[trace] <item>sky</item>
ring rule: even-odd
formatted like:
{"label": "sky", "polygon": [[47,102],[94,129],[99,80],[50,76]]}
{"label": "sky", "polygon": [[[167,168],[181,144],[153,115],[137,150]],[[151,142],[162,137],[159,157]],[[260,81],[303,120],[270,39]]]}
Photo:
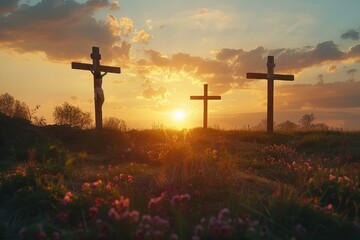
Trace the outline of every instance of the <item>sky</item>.
{"label": "sky", "polygon": [[209,101],[209,111],[208,124],[226,129],[242,129],[254,126],[266,118],[267,92],[266,80],[246,80],[246,72],[266,72],[267,55],[275,56],[275,73],[295,74],[295,81],[275,81],[274,106],[274,122],[279,123],[289,120],[297,123],[303,115],[313,113],[316,118],[315,123],[325,123],[331,126],[346,129],[360,129],[360,14],[360,1],[356,0],[221,0],[177,0],[0,0],[0,94],[7,93],[33,107],[41,105],[36,114],[45,118],[48,124],[53,124],[53,108],[67,102],[91,113],[94,120],[94,99],[93,78],[89,71],[71,69],[71,61],[91,63],[90,54],[93,45],[99,47],[102,56],[101,64],[121,67],[121,74],[107,74],[103,79],[105,102],[103,106],[103,116],[123,119],[129,128],[146,129],[158,123],[171,128],[189,128],[202,126],[203,101],[190,101],[190,95],[203,95],[203,84],[209,84],[209,95],[221,95],[222,101]]}

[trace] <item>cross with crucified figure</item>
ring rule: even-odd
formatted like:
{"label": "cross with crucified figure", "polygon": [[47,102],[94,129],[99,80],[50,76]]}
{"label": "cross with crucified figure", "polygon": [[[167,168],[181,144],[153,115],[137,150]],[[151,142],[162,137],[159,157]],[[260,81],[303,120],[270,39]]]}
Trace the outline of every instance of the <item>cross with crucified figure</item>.
{"label": "cross with crucified figure", "polygon": [[273,128],[274,96],[274,80],[278,80],[293,81],[294,79],[294,75],[292,75],[274,74],[275,63],[274,60],[274,56],[268,56],[268,61],[267,65],[268,71],[267,73],[248,73],[246,74],[246,78],[251,79],[267,79],[268,81],[267,106],[267,133],[273,133]]}
{"label": "cross with crucified figure", "polygon": [[206,129],[207,127],[208,109],[208,100],[221,100],[221,96],[208,96],[208,84],[204,84],[204,95],[202,96],[190,96],[190,100],[203,100],[204,102],[203,122],[203,128]]}
{"label": "cross with crucified figure", "polygon": [[93,74],[94,82],[94,93],[95,109],[95,113],[96,129],[102,129],[102,106],[104,102],[105,98],[104,97],[104,93],[102,87],[102,79],[108,72],[113,73],[121,73],[120,67],[116,67],[106,66],[100,65],[101,56],[98,47],[92,47],[92,52],[90,56],[93,61],[93,64],[80,63],[76,62],[72,62],[72,69],[89,70]]}

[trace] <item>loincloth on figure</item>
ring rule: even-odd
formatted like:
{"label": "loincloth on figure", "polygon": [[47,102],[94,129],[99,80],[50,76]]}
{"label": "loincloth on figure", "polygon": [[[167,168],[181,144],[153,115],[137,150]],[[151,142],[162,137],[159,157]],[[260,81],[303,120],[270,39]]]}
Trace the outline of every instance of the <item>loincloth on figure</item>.
{"label": "loincloth on figure", "polygon": [[94,90],[94,96],[95,102],[97,102],[101,104],[102,105],[105,99],[104,97],[104,93],[102,88],[96,87]]}

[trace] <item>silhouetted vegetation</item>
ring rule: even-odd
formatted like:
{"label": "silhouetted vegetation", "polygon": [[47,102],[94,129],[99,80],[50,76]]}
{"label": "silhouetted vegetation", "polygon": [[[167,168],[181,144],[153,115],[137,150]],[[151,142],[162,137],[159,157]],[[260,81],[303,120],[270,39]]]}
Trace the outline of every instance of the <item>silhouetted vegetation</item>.
{"label": "silhouetted vegetation", "polygon": [[56,106],[53,113],[54,120],[56,124],[63,125],[67,124],[73,127],[85,128],[89,128],[90,127],[92,122],[91,115],[89,112],[82,111],[79,107],[73,106],[68,103],[69,102],[64,102],[62,106]]}
{"label": "silhouetted vegetation", "polygon": [[272,135],[255,131],[224,131],[217,129],[195,129],[180,131],[163,129],[122,131],[107,129],[101,130],[83,130],[66,125],[39,127],[31,125],[26,121],[16,120],[1,114],[0,140],[1,144],[2,168],[0,175],[0,238],[31,239],[159,239],[329,239],[356,239],[360,237],[358,204],[360,200],[359,178],[360,132],[314,131],[282,131]]}
{"label": "silhouetted vegetation", "polygon": [[122,131],[127,131],[127,126],[124,120],[114,117],[105,117],[103,123],[103,128],[108,129],[110,129]]}

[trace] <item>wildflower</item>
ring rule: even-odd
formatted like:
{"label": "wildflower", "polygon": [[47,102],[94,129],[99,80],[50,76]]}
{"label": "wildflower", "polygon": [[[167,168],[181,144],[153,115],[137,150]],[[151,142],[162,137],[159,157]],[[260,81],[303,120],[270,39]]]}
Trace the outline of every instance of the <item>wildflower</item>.
{"label": "wildflower", "polygon": [[63,201],[64,205],[65,205],[72,201],[72,197],[75,195],[73,193],[69,191],[69,192],[66,193],[63,199]]}
{"label": "wildflower", "polygon": [[77,226],[78,229],[80,230],[84,229],[84,223],[81,221],[80,221]]}
{"label": "wildflower", "polygon": [[311,177],[308,182],[311,183],[313,183],[314,182],[314,178]]}
{"label": "wildflower", "polygon": [[306,204],[310,202],[310,198],[306,197],[303,197],[302,201],[305,205]]}
{"label": "wildflower", "polygon": [[229,209],[225,208],[221,210],[218,215],[218,219],[225,221],[227,221],[229,217],[230,213]]}
{"label": "wildflower", "polygon": [[61,238],[60,233],[58,232],[53,232],[52,236],[52,240],[60,240]]}
{"label": "wildflower", "polygon": [[204,230],[203,226],[199,224],[197,226],[196,224],[195,231],[194,232],[195,236],[200,236],[201,234]]}
{"label": "wildflower", "polygon": [[173,233],[172,235],[171,233],[170,240],[178,240],[178,238],[177,234]]}
{"label": "wildflower", "polygon": [[342,177],[338,177],[337,183],[338,181],[338,183],[343,182],[344,179]]}
{"label": "wildflower", "polygon": [[180,201],[183,203],[187,203],[190,199],[190,195],[188,194],[184,194],[180,196]]}
{"label": "wildflower", "polygon": [[140,215],[139,211],[133,210],[135,211],[131,211],[129,215],[130,221],[132,223],[137,223],[139,221],[139,217]]}
{"label": "wildflower", "polygon": [[68,219],[68,213],[62,212],[58,214],[58,219],[62,222],[66,222]]}
{"label": "wildflower", "polygon": [[334,175],[330,174],[329,177],[329,181],[332,181],[336,179],[336,177]]}
{"label": "wildflower", "polygon": [[128,208],[129,208],[130,202],[129,198],[125,198],[124,196],[121,196],[120,199],[116,199],[113,204],[119,212],[123,212],[124,211]]}
{"label": "wildflower", "polygon": [[329,203],[327,207],[326,206],[326,210],[330,210],[329,211],[333,209],[333,205]]}
{"label": "wildflower", "polygon": [[129,175],[128,174],[127,181],[128,183],[132,183],[133,181],[133,176]]}
{"label": "wildflower", "polygon": [[89,217],[90,219],[94,219],[98,217],[99,213],[99,211],[97,207],[90,207],[89,210]]}
{"label": "wildflower", "polygon": [[96,197],[94,200],[95,206],[98,207],[102,205],[103,205],[104,201],[104,199],[100,197]]}
{"label": "wildflower", "polygon": [[81,188],[83,191],[87,191],[90,190],[91,184],[87,182],[84,182]]}
{"label": "wildflower", "polygon": [[120,216],[118,212],[117,212],[115,208],[111,208],[110,210],[109,208],[108,217],[113,220],[118,221],[120,220]]}
{"label": "wildflower", "polygon": [[125,175],[126,174],[123,173],[119,174],[120,181],[121,180],[123,180],[125,176]]}
{"label": "wildflower", "polygon": [[40,224],[39,229],[39,233],[38,231],[36,239],[41,240],[47,239],[46,238],[46,233],[44,231],[42,226]]}
{"label": "wildflower", "polygon": [[148,206],[149,210],[156,211],[158,212],[164,210],[162,204],[167,197],[166,193],[162,193],[159,197],[151,198],[149,202],[148,201]]}
{"label": "wildflower", "polygon": [[141,219],[142,224],[147,224],[151,222],[152,218],[150,215],[143,215]]}
{"label": "wildflower", "polygon": [[171,200],[171,205],[174,206],[179,204],[180,203],[180,199],[179,195],[174,195]]}

